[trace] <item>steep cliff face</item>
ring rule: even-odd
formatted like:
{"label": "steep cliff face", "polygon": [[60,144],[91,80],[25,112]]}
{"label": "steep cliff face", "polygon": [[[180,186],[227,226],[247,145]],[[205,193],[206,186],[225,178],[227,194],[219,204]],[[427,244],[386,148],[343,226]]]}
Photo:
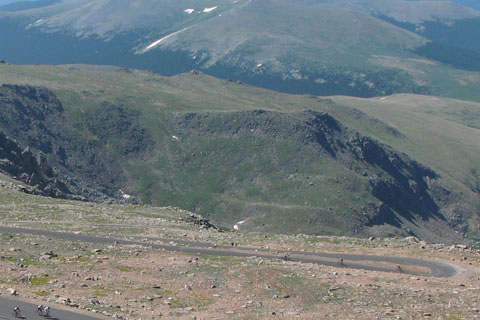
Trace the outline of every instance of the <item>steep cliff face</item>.
{"label": "steep cliff face", "polygon": [[[119,188],[118,184],[123,175],[119,165],[107,153],[97,141],[85,137],[84,133],[76,129],[66,114],[63,105],[49,89],[38,87],[14,85],[1,85],[0,90],[0,130],[8,137],[7,142],[14,143],[21,149],[29,148],[23,155],[16,158],[11,158],[10,161],[16,161],[15,166],[26,174],[39,174],[33,166],[28,171],[19,161],[29,161],[29,154],[33,157],[40,157],[37,162],[40,167],[47,162],[52,167],[65,186],[70,193],[92,200],[106,199],[115,196]],[[48,177],[53,176],[47,170],[43,176]],[[29,182],[35,184],[36,180]]]}
{"label": "steep cliff face", "polygon": [[39,152],[34,156],[29,148],[21,149],[16,142],[10,139],[0,132],[0,171],[10,176],[23,182],[33,188],[29,189],[31,193],[47,196],[60,198],[75,199],[80,200],[83,198],[73,194],[52,169],[49,165],[44,155]]}

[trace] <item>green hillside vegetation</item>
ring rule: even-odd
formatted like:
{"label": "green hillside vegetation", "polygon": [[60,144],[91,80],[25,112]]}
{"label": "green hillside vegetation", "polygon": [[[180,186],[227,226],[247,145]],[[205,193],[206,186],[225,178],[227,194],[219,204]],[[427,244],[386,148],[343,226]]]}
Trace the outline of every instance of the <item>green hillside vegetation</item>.
{"label": "green hillside vegetation", "polygon": [[[196,72],[166,78],[153,73],[109,67],[83,66],[31,66],[19,67],[2,64],[0,68],[1,82],[50,88],[59,98],[65,110],[68,141],[82,141],[102,151],[95,161],[112,166],[119,177],[112,186],[102,181],[98,186],[106,195],[119,197],[118,188],[140,201],[162,206],[172,205],[199,212],[221,226],[231,228],[239,221],[247,221],[239,227],[245,230],[321,234],[414,234],[433,241],[459,238],[453,228],[477,237],[480,141],[475,119],[479,113],[479,104],[418,96],[396,96],[385,99],[359,100],[338,97],[327,99],[303,95],[286,95],[212,77]],[[88,160],[77,162],[86,172],[66,166],[65,172],[89,182]],[[61,166],[54,154],[50,154],[51,166]],[[395,150],[371,140],[368,136],[392,146]],[[52,124],[44,124],[60,130],[66,130]]]}

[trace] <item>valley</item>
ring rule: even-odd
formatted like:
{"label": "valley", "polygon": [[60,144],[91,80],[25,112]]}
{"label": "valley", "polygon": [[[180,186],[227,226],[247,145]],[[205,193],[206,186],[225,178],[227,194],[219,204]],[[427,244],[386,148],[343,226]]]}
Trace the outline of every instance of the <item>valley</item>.
{"label": "valley", "polygon": [[[429,241],[456,242],[475,238],[478,232],[478,177],[475,173],[478,162],[478,130],[475,125],[479,112],[479,104],[436,98],[408,95],[369,99],[339,97],[323,98],[304,95],[286,95],[208,76],[196,71],[173,77],[163,77],[149,72],[111,67],[77,66],[12,66],[0,65],[4,84],[2,100],[10,118],[2,117],[2,131],[8,136],[14,136],[19,150],[29,146],[33,157],[44,158],[42,185],[34,182],[38,190],[30,193],[58,192],[66,198],[79,196],[85,199],[106,202],[118,201],[178,207],[201,214],[223,228],[231,229],[241,220],[241,231],[372,236],[415,236]],[[30,118],[15,118],[26,105],[29,109],[28,114],[42,114],[34,121]],[[23,182],[28,184],[31,173],[25,172]],[[434,157],[439,148],[443,149],[443,157]]]}
{"label": "valley", "polygon": [[109,65],[153,71],[167,76],[176,75],[195,69],[216,77],[239,81],[267,89],[289,93],[327,96],[340,95],[363,97],[383,96],[398,93],[425,94],[480,101],[478,51],[480,47],[476,33],[480,17],[479,11],[449,1],[397,1],[389,2],[373,0],[339,1],[248,0],[232,1],[225,0],[196,2],[192,0],[151,2],[146,0],[128,1],[51,1],[36,1],[8,4],[0,8],[0,28],[5,31],[0,45],[1,59],[14,64],[83,64]]}
{"label": "valley", "polygon": [[[192,320],[223,319],[428,319],[455,320],[480,319],[480,37],[480,6],[469,0],[21,0],[0,0],[0,319],[39,318],[36,305],[51,307],[49,319]],[[20,306],[20,316],[11,313]]]}

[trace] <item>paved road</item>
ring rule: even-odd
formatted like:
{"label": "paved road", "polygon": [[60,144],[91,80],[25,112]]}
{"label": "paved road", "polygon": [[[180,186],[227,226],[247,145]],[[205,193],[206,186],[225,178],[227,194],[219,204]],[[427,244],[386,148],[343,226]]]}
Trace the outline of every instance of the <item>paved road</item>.
{"label": "paved road", "polygon": [[[376,271],[404,273],[414,275],[441,277],[453,277],[459,274],[462,269],[454,264],[438,261],[399,257],[382,256],[351,254],[277,250],[219,245],[215,246],[210,243],[206,243],[160,238],[146,238],[153,243],[141,241],[127,240],[118,238],[104,237],[85,234],[79,234],[22,228],[0,226],[0,233],[12,233],[38,235],[72,241],[77,241],[100,244],[107,244],[136,245],[178,252],[196,254],[204,254],[220,256],[245,257],[255,256],[268,259],[282,259],[288,253],[287,260],[308,263],[312,263],[330,266]],[[411,267],[430,270],[428,272],[414,272]],[[152,241],[162,241],[163,245]]]}
{"label": "paved road", "polygon": [[0,297],[0,320],[9,319],[18,319],[13,317],[13,308],[18,307],[20,308],[23,319],[32,319],[71,320],[91,320],[108,319],[105,317],[94,317],[94,316],[71,312],[59,309],[57,309],[53,306],[51,306],[51,317],[49,318],[40,317],[36,315],[36,306],[37,305],[20,300],[14,298]]}

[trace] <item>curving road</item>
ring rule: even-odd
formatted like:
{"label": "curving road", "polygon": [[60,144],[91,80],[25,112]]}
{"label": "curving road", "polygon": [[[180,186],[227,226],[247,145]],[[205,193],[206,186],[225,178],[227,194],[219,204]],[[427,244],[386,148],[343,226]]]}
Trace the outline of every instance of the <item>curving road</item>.
{"label": "curving road", "polygon": [[[232,246],[218,245],[206,243],[160,238],[145,238],[153,243],[90,235],[22,228],[0,226],[0,233],[10,233],[38,235],[66,240],[100,244],[108,244],[135,245],[183,253],[238,257],[250,257],[254,256],[269,259],[283,259],[305,263],[312,263],[330,266],[375,271],[403,273],[412,275],[438,277],[453,277],[459,274],[462,270],[459,266],[445,262],[439,261],[400,257],[354,254],[309,252],[299,251],[275,250]],[[156,243],[152,241],[158,241],[164,243]]]}
{"label": "curving road", "polygon": [[70,320],[89,320],[110,319],[105,317],[88,315],[81,313],[72,312],[60,309],[52,308],[51,313],[51,317],[49,318],[40,317],[36,315],[36,304],[27,302],[19,299],[3,297],[0,297],[0,320],[9,319],[7,320],[15,319],[19,319],[13,317],[13,308],[18,307],[20,308],[22,317],[20,319],[31,319]]}

